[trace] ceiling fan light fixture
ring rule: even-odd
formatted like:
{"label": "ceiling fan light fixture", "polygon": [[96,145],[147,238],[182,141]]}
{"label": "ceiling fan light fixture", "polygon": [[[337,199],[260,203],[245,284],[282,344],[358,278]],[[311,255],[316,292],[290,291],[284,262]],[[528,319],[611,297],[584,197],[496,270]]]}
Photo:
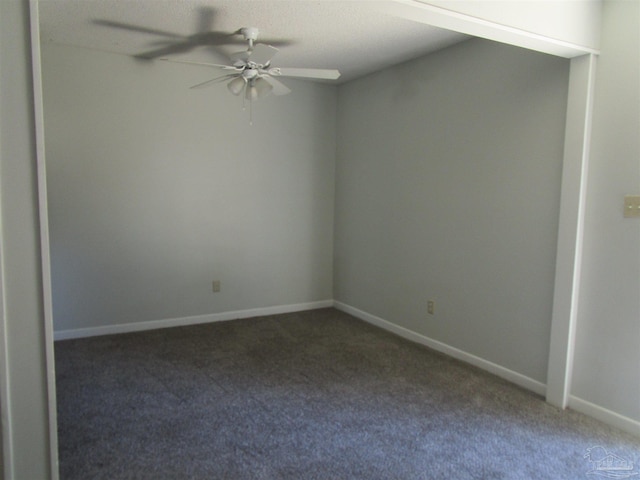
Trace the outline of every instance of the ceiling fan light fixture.
{"label": "ceiling fan light fixture", "polygon": [[237,96],[241,94],[244,88],[246,83],[245,79],[241,76],[239,76],[230,81],[227,85],[228,90],[234,95]]}
{"label": "ceiling fan light fixture", "polygon": [[257,78],[253,83],[253,87],[257,93],[257,98],[263,97],[269,94],[273,90],[273,86],[263,78]]}
{"label": "ceiling fan light fixture", "polygon": [[[247,42],[247,50],[231,54],[228,58],[231,64],[216,64],[164,58],[161,59],[178,63],[208,66],[223,70],[226,74],[195,85],[189,88],[201,88],[219,83],[226,82],[227,88],[234,96],[243,96],[243,110],[248,101],[250,110],[253,102],[272,93],[277,96],[286,95],[291,91],[288,87],[275,77],[293,77],[334,80],[339,78],[340,74],[338,70],[308,68],[288,68],[272,67],[271,63],[278,49],[266,43],[256,42],[259,32],[258,28],[244,28],[234,33],[241,33]],[[169,53],[179,53],[174,47],[170,52],[161,49],[153,53],[155,57]],[[208,33],[202,33],[192,38],[209,39]],[[288,41],[276,40],[280,44],[288,44]],[[189,43],[188,50],[193,48],[197,45]],[[191,42],[191,36],[187,40]],[[209,45],[209,40],[205,43]]]}
{"label": "ceiling fan light fixture", "polygon": [[251,102],[257,100],[259,95],[258,90],[255,86],[256,85],[248,85],[246,89],[245,98]]}

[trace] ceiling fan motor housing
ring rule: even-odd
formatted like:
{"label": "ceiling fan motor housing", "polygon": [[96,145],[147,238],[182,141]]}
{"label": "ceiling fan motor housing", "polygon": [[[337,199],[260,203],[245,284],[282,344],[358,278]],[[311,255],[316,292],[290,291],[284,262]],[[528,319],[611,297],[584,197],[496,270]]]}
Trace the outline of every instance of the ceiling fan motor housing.
{"label": "ceiling fan motor housing", "polygon": [[242,72],[242,76],[246,79],[248,80],[253,78],[257,76],[259,72],[258,71],[257,69],[253,68],[245,68]]}

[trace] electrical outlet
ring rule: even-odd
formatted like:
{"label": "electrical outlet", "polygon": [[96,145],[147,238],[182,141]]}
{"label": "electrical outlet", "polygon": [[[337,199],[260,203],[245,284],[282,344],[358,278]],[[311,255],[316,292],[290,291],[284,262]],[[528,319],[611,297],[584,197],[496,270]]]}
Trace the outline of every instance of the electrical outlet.
{"label": "electrical outlet", "polygon": [[221,288],[221,282],[216,280],[215,279],[212,283],[212,291],[215,293],[220,292]]}
{"label": "electrical outlet", "polygon": [[427,310],[428,314],[433,315],[434,315],[435,311],[435,301],[431,300],[430,299],[427,303]]}

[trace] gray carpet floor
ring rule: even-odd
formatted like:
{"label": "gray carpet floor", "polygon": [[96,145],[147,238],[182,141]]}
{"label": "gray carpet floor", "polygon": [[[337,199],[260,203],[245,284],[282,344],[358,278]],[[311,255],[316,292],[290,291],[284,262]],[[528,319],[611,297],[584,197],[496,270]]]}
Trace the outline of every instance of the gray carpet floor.
{"label": "gray carpet floor", "polygon": [[635,465],[629,473],[640,473],[640,440],[573,411],[558,411],[537,396],[485,372],[378,329],[334,309],[322,310],[160,330],[55,342],[61,479],[237,479],[593,479],[594,458],[585,455],[590,447],[593,455],[609,453]]}

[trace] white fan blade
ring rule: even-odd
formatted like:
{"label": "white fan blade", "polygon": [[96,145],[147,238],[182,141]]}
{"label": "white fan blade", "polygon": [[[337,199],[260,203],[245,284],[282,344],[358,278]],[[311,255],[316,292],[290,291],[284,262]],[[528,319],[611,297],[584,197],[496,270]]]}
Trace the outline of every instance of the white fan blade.
{"label": "white fan blade", "polygon": [[334,80],[340,77],[341,73],[337,70],[327,69],[299,68],[273,68],[268,70],[270,75],[290,77],[312,78],[321,79],[327,79]]}
{"label": "white fan blade", "polygon": [[256,64],[265,66],[269,64],[272,59],[279,50],[277,48],[264,44],[260,43],[256,44],[250,54],[249,61],[255,62]]}
{"label": "white fan blade", "polygon": [[230,59],[232,64],[236,65],[238,67],[245,66],[248,61],[250,56],[250,52],[245,50],[246,51],[241,51],[233,53],[229,55],[229,59]]}
{"label": "white fan blade", "polygon": [[234,66],[217,64],[199,62],[187,61],[176,60],[167,58],[159,58],[161,60],[173,63],[177,63],[193,65],[204,66],[224,69],[227,70],[242,70]]}
{"label": "white fan blade", "polygon": [[235,74],[227,74],[229,75],[224,75],[220,77],[217,77],[213,79],[188,87],[191,89],[197,89],[207,87],[212,85],[218,83],[231,79],[238,76]]}
{"label": "white fan blade", "polygon": [[275,95],[285,95],[291,92],[291,90],[281,82],[272,77],[268,75],[263,75],[261,78],[268,82],[273,88],[272,93]]}

